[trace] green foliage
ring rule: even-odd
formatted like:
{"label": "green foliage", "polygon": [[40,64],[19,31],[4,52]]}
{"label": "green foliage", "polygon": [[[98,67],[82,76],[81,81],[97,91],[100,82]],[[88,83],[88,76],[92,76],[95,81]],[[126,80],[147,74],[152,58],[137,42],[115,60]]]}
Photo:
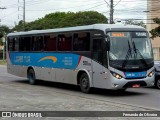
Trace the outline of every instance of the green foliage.
{"label": "green foliage", "polygon": [[126,24],[133,25],[141,26],[145,28],[146,28],[146,26],[143,21],[137,22],[139,21],[129,20],[128,20],[124,23]]}
{"label": "green foliage", "polygon": [[[62,12],[57,12],[49,14],[48,14],[43,18],[41,18],[32,22],[28,23],[26,23],[25,28],[25,30],[36,30],[49,29],[65,27],[79,26],[83,25],[87,25],[99,23],[107,23],[107,21],[108,19],[103,15],[97,12],[93,11],[88,11],[84,12],[76,12],[78,13],[70,12],[66,12],[68,13]],[[14,27],[12,31],[23,31],[23,22],[20,21],[18,25]]]}
{"label": "green foliage", "polygon": [[3,25],[1,26],[0,27],[0,32],[3,32],[8,33],[12,31],[9,29],[10,28],[4,25]]}
{"label": "green foliage", "polygon": [[19,30],[19,31],[23,31],[24,27],[23,24],[23,20],[19,21],[18,25],[15,26],[12,30],[12,32]]}
{"label": "green foliage", "polygon": [[0,31],[0,38],[4,37],[3,36],[3,31]]}
{"label": "green foliage", "polygon": [[3,45],[2,39],[0,37],[0,45]]}
{"label": "green foliage", "polygon": [[154,29],[153,28],[150,32],[152,36],[152,38],[160,37],[160,22],[160,18],[154,18],[153,21],[157,24],[159,25],[159,26]]}
{"label": "green foliage", "polygon": [[2,25],[1,27],[0,25],[0,45],[3,45],[2,38],[4,35],[10,32],[10,29],[6,26]]}

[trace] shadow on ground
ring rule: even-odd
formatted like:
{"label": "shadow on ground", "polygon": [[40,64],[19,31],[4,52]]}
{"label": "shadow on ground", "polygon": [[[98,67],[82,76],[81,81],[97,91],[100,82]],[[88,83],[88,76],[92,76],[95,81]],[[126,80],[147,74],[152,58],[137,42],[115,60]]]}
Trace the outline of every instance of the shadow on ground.
{"label": "shadow on ground", "polygon": [[[128,89],[127,90],[123,92],[114,90],[101,89],[93,88],[90,94],[100,95],[104,96],[119,97],[131,96],[135,96],[146,95],[146,93],[141,93],[143,92],[136,91],[136,88],[133,92],[133,88],[132,90]],[[51,82],[46,81],[38,80],[36,86],[41,86],[46,87],[55,88],[67,91],[78,92],[80,93],[81,91],[79,87],[79,86],[67,84],[63,83]],[[29,86],[28,80],[20,80],[16,81],[12,81],[15,82],[23,84],[28,84]],[[156,88],[152,88],[150,89],[154,89]],[[146,89],[148,89],[147,87]],[[34,88],[34,85],[33,86]]]}

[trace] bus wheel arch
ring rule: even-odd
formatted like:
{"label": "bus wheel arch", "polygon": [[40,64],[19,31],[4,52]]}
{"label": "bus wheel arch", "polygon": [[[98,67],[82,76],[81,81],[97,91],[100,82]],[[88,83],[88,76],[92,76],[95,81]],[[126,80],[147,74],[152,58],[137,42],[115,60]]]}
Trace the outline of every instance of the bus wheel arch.
{"label": "bus wheel arch", "polygon": [[34,71],[33,67],[28,67],[27,72],[27,77],[29,81],[29,82],[31,85],[35,85],[36,83],[35,71]]}
{"label": "bus wheel arch", "polygon": [[91,82],[89,74],[85,71],[84,70],[80,70],[77,75],[77,83],[80,87],[82,92],[87,93],[89,93],[91,89]]}

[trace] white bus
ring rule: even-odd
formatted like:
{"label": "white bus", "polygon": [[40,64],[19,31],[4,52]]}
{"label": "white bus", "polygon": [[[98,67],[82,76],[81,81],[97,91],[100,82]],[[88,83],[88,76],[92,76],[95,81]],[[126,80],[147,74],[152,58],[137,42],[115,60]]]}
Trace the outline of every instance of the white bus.
{"label": "white bus", "polygon": [[25,32],[10,33],[7,37],[7,65],[8,73],[18,76],[23,77],[27,77],[30,84],[35,84],[37,79],[44,80],[65,83],[79,85],[83,93],[84,92],[89,92],[91,88],[98,88],[120,90],[122,91],[128,88],[134,88],[150,86],[154,86],[154,65],[152,49],[151,42],[147,32],[144,28],[130,25],[98,24],[93,25],[72,27],[66,28],[43,30],[36,30]]}

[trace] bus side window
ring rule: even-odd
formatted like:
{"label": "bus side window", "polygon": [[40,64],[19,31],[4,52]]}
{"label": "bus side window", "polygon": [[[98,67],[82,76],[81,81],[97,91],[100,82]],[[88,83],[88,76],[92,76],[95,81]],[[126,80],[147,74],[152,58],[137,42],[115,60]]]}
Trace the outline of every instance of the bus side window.
{"label": "bus side window", "polygon": [[32,38],[32,51],[43,51],[43,36],[35,36],[33,37]]}
{"label": "bus side window", "polygon": [[20,45],[20,46],[19,50],[22,51],[30,51],[31,49],[31,43],[30,45],[31,41],[31,37],[20,37],[19,41]]}
{"label": "bus side window", "polygon": [[19,51],[19,39],[16,37],[11,37],[13,38],[9,37],[8,40],[8,50],[11,51]]}
{"label": "bus side window", "polygon": [[56,35],[54,34],[50,34],[52,35],[48,35],[44,36],[44,43],[43,48],[44,46],[44,51],[56,51]]}
{"label": "bus side window", "polygon": [[70,33],[65,33],[67,34],[62,34],[58,35],[58,51],[72,51],[72,34]]}
{"label": "bus side window", "polygon": [[13,38],[9,37],[8,38],[8,51],[13,51]]}
{"label": "bus side window", "polygon": [[19,51],[19,38],[14,38],[14,51]]}
{"label": "bus side window", "polygon": [[75,33],[73,36],[73,50],[76,51],[89,51],[90,49],[90,33],[86,32],[81,32],[79,33]]}

